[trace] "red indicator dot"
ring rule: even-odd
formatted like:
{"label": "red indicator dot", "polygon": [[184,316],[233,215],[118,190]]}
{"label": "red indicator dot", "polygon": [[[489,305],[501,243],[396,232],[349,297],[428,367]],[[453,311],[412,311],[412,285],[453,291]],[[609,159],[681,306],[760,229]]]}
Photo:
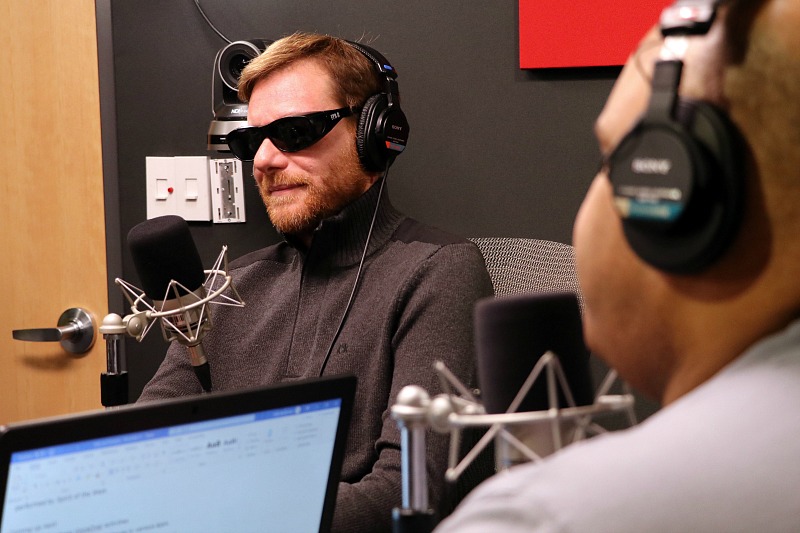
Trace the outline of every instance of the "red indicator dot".
{"label": "red indicator dot", "polygon": [[171,187],[170,186],[167,190],[169,194],[172,194],[174,191],[175,190]]}

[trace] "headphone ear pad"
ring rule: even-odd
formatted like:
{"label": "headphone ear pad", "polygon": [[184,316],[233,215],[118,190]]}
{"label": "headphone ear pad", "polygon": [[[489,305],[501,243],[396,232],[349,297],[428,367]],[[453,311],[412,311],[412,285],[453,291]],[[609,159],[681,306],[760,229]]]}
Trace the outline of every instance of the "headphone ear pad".
{"label": "headphone ear pad", "polygon": [[382,112],[387,107],[385,94],[376,94],[369,98],[365,103],[361,112],[356,133],[356,143],[357,151],[361,164],[367,171],[376,172],[383,170],[385,168],[386,158],[381,154],[377,145],[379,141],[376,137],[376,123],[378,118]]}
{"label": "headphone ear pad", "polygon": [[[623,218],[623,226],[628,243],[642,259],[659,269],[675,273],[693,273],[705,269],[720,257],[735,238],[742,217],[745,195],[743,168],[743,156],[746,146],[738,131],[725,114],[710,104],[681,100],[678,121],[638,125],[621,143],[612,155],[610,176],[615,192],[615,202],[624,201],[629,214]],[[681,190],[685,193],[680,200],[682,215],[672,222],[666,224],[649,217],[633,217],[624,190],[632,188],[649,189],[653,198],[658,191]],[[642,181],[631,173],[631,169],[643,161],[670,161],[670,170],[657,185],[641,186]],[[649,206],[667,210],[676,202],[657,200]]]}

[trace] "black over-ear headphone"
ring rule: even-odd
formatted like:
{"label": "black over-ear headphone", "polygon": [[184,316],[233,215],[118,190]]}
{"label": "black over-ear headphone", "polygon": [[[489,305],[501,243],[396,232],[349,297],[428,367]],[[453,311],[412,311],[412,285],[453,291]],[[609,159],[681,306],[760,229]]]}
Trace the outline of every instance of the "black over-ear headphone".
{"label": "black over-ear headphone", "polygon": [[[665,271],[677,273],[692,273],[706,268],[722,255],[734,239],[741,221],[745,198],[743,170],[744,141],[741,135],[725,113],[710,103],[679,98],[678,91],[683,64],[681,60],[661,60],[656,63],[649,106],[642,118],[622,140],[609,157],[609,175],[626,237],[633,250],[646,262]],[[662,15],[662,31],[665,35],[705,33],[713,22],[715,2],[704,3],[712,10],[700,24],[695,19],[690,27],[665,26],[670,10],[687,2],[679,1]]]}
{"label": "black over-ear headphone", "polygon": [[368,98],[361,111],[356,137],[356,145],[360,161],[366,170],[372,172],[384,171],[405,148],[409,134],[409,125],[404,113],[400,107],[400,102],[396,71],[384,56],[372,48],[360,43],[344,41],[371,61],[376,68],[379,75],[385,79],[384,91]]}

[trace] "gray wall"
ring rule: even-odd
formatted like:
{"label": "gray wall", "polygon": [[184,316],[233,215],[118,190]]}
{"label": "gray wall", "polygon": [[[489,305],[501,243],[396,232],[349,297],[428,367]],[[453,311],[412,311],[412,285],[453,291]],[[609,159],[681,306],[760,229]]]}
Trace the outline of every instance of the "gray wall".
{"label": "gray wall", "polygon": [[[396,66],[404,110],[412,127],[409,146],[390,171],[389,189],[395,204],[410,215],[464,236],[507,236],[537,238],[570,243],[573,218],[597,166],[598,154],[591,127],[619,70],[615,68],[524,71],[519,68],[517,0],[405,0],[394,2],[363,0],[204,0],[200,4],[216,27],[230,39],[277,38],[297,30],[322,32],[353,40],[361,39],[383,53]],[[118,198],[109,198],[109,209],[120,235],[109,235],[109,250],[119,257],[122,271],[109,273],[135,283],[138,279],[124,243],[129,228],[145,219],[145,156],[202,155],[222,157],[206,150],[205,137],[211,116],[211,73],[215,53],[226,44],[204,21],[192,0],[97,0],[107,181],[111,180]],[[246,179],[247,223],[234,225],[191,224],[204,264],[210,265],[224,243],[232,258],[277,240],[253,184]],[[131,399],[135,399],[163,357],[165,344],[155,331],[141,345],[129,340],[126,347],[131,378]]]}

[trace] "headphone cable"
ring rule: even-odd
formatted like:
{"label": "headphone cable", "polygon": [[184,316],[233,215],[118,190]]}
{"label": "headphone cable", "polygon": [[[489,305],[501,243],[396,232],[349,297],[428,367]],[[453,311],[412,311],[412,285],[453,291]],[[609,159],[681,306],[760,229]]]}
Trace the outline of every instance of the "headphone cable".
{"label": "headphone cable", "polygon": [[378,195],[369,228],[364,247],[357,271],[355,280],[347,303],[343,314],[338,325],[336,332],[328,348],[320,369],[319,376],[323,375],[334,346],[343,328],[350,311],[355,298],[369,246],[372,234],[382,197],[385,184],[388,178],[390,160],[387,163],[383,178],[379,187]]}

